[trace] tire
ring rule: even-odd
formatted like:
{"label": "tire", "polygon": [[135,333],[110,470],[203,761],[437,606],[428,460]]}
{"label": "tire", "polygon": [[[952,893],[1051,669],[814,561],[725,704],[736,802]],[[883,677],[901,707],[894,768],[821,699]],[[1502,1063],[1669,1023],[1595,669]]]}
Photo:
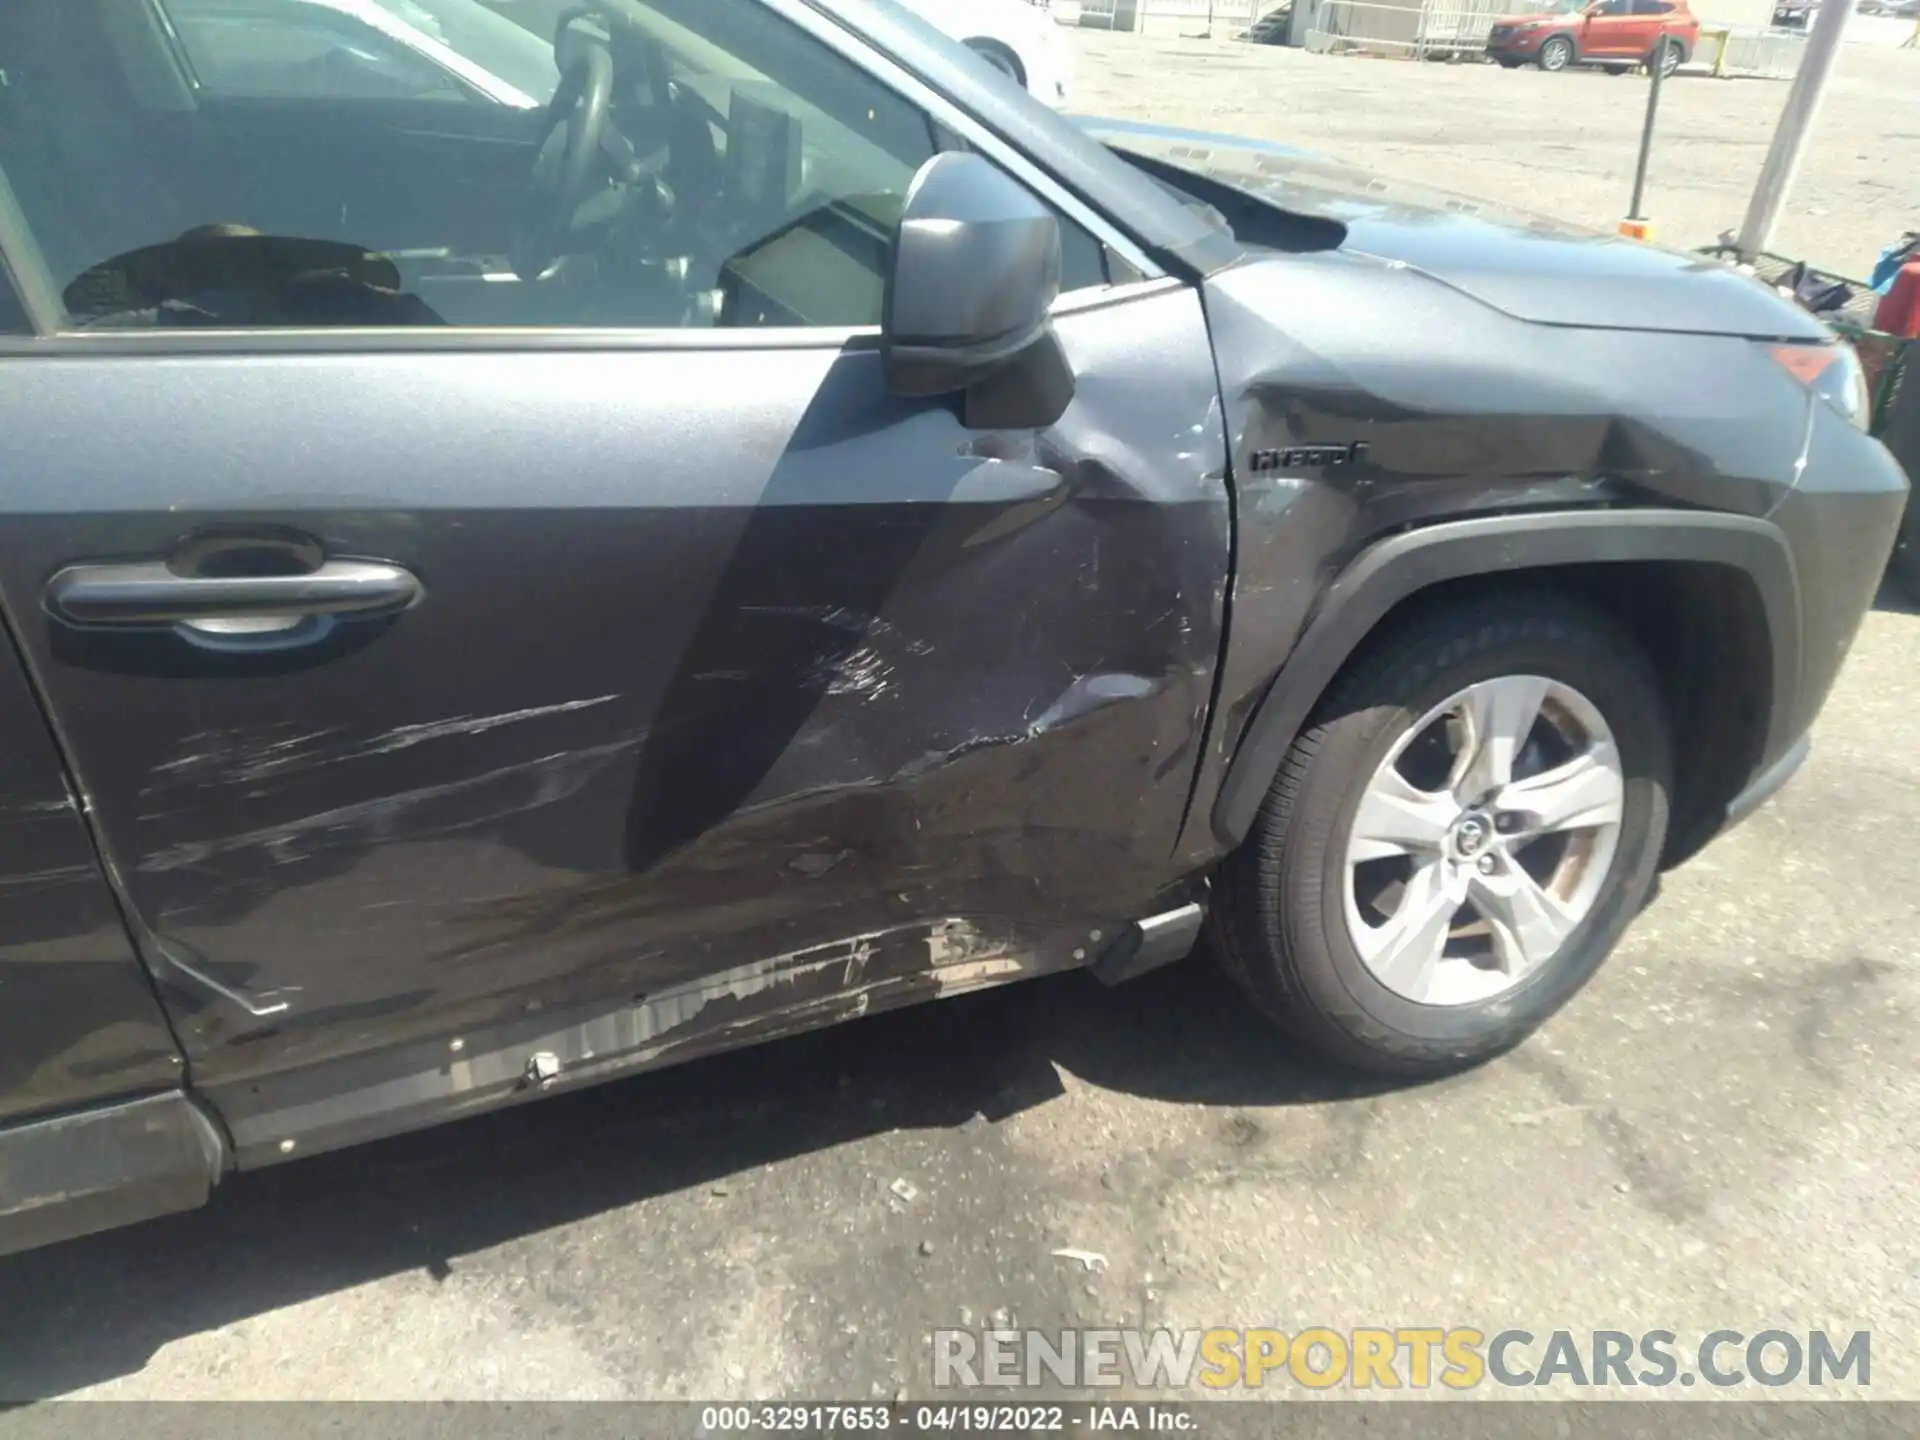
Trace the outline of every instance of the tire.
{"label": "tire", "polygon": [[1663,78],[1671,78],[1686,59],[1685,45],[1678,40],[1666,39],[1656,45],[1648,58],[1649,69],[1657,65],[1661,67]]}
{"label": "tire", "polygon": [[1574,43],[1565,36],[1555,35],[1543,42],[1537,54],[1536,63],[1542,71],[1555,72],[1565,70],[1575,59]]}
{"label": "tire", "polygon": [[1024,69],[1016,55],[1005,46],[996,41],[988,39],[969,39],[965,45],[1023,89],[1027,88],[1027,81]]}
{"label": "tire", "polygon": [[1520,62],[1512,59],[1501,58],[1496,61],[1502,69],[1512,69],[1517,68]]}
{"label": "tire", "polygon": [[[1582,988],[1650,895],[1667,830],[1672,746],[1662,693],[1645,653],[1603,613],[1553,592],[1502,591],[1455,604],[1376,636],[1336,682],[1288,754],[1244,843],[1220,867],[1208,929],[1211,950],[1261,1011],[1294,1039],[1345,1067],[1402,1079],[1432,1077],[1481,1063],[1517,1044]],[[1469,687],[1516,676],[1540,678],[1584,698],[1610,735],[1618,753],[1618,817],[1614,844],[1592,851],[1590,898],[1580,918],[1536,968],[1491,977],[1510,989],[1465,1003],[1418,1003],[1388,986],[1363,959],[1352,928],[1349,838],[1371,782],[1431,710]],[[1448,956],[1469,942],[1442,921],[1442,964],[1479,986],[1481,961]],[[1527,749],[1546,748],[1538,730]]]}

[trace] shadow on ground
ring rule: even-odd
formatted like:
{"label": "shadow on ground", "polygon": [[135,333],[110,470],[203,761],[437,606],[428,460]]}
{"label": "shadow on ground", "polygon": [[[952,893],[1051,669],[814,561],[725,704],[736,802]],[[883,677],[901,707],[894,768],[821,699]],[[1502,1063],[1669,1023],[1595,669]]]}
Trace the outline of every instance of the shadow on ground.
{"label": "shadow on ground", "polygon": [[409,1269],[444,1276],[458,1257],[572,1221],[890,1130],[957,1127],[979,1112],[996,1121],[1062,1093],[1056,1065],[1093,1084],[1143,1096],[1224,1107],[1316,1102],[1368,1093],[1366,1083],[1292,1057],[1211,967],[1196,959],[1111,991],[1077,973],[866,1020],[408,1136],[228,1179],[206,1209],[0,1261],[0,1398],[45,1397],[136,1372],[167,1342]]}

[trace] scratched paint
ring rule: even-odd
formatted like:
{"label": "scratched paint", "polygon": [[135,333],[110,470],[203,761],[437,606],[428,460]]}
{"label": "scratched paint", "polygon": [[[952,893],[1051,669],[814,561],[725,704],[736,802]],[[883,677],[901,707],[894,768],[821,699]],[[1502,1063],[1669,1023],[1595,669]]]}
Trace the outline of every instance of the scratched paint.
{"label": "scratched paint", "polygon": [[812,670],[813,681],[829,695],[848,695],[870,700],[884,696],[889,690],[895,667],[873,648],[863,647],[845,656],[824,660]]}
{"label": "scratched paint", "polygon": [[638,736],[577,751],[556,753],[455,780],[345,805],[260,829],[226,835],[216,840],[176,844],[144,856],[136,868],[144,873],[165,873],[199,866],[222,855],[259,851],[278,864],[289,864],[325,850],[355,847],[403,838],[416,839],[467,829],[565,801],[608,765],[634,750],[641,741]]}
{"label": "scratched paint", "polygon": [[[1067,964],[1088,933],[1157,904],[1207,718],[1232,539],[1217,388],[1197,294],[1172,288],[1059,317],[1079,386],[1073,406],[1048,430],[969,431],[953,405],[892,397],[878,353],[859,346],[761,362],[688,351],[663,375],[657,356],[436,356],[431,376],[393,358],[274,357],[240,386],[223,366],[191,364],[197,400],[158,470],[62,450],[48,462],[135,475],[111,534],[83,513],[25,517],[11,542],[8,577],[47,574],[78,553],[167,553],[187,522],[165,505],[190,483],[202,509],[227,507],[271,469],[303,505],[257,516],[422,575],[427,598],[390,621],[341,625],[305,651],[219,655],[152,636],[57,634],[37,611],[30,622],[110,859],[152,941],[255,1005],[288,1004],[262,1017],[155,962],[198,1084],[270,1086],[334,1063],[377,1066],[457,1022],[478,1050],[543,1013],[618,1007],[772,956],[946,916],[1076,940],[1051,957]],[[83,404],[107,378],[88,363],[79,391],[34,369],[29,401],[0,395],[8,416]],[[841,993],[810,976],[808,1016],[880,1004],[869,976]],[[731,1013],[758,1034],[754,1002],[727,997],[657,1043],[679,1045]],[[353,472],[383,475],[381,503],[331,506],[327,487]],[[286,381],[301,397],[266,427],[245,394]],[[478,500],[508,475],[540,475],[505,504]],[[902,993],[938,993],[926,973]]]}
{"label": "scratched paint", "polygon": [[[484,1048],[462,1037],[418,1052],[434,1060],[403,1075],[287,1104],[273,1084],[222,1100],[244,1166],[349,1142],[363,1122],[391,1128],[398,1116],[419,1123],[487,1103],[504,1093],[524,1092],[653,1067],[673,1059],[730,1048],[746,1039],[790,1034],[904,1004],[987,988],[1061,968],[1058,950],[1006,933],[991,935],[964,919],[951,918],[851,936],[741,965],[575,1021],[529,1028],[510,1044]],[[529,1079],[534,1055],[552,1055],[558,1068],[546,1082]]]}
{"label": "scratched paint", "polygon": [[397,726],[361,740],[340,740],[342,726],[285,733],[271,729],[264,732],[208,731],[187,736],[183,743],[190,750],[154,766],[155,789],[169,784],[250,783],[320,767],[392,754],[441,740],[482,735],[500,729],[588,710],[616,702],[618,695],[610,694],[494,714],[464,715]]}
{"label": "scratched paint", "polygon": [[934,648],[930,641],[911,635],[902,635],[894,623],[878,615],[867,614],[844,605],[820,604],[816,605],[755,605],[742,607],[742,614],[808,619],[845,634],[878,640],[891,639],[907,654],[922,656],[931,654]]}

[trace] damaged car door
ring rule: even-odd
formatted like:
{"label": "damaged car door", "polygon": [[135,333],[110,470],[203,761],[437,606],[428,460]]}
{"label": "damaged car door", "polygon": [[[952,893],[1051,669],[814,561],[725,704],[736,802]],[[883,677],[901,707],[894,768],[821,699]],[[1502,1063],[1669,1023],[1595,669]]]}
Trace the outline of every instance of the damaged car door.
{"label": "damaged car door", "polygon": [[[159,83],[176,63],[157,0],[14,0],[0,14],[11,78],[0,126],[0,237],[41,336],[0,344],[0,467],[7,479],[0,585],[197,1086],[226,1121],[241,1165],[425,1123],[564,1076],[598,1074],[1083,960],[1115,926],[1152,908],[1190,796],[1221,638],[1229,537],[1219,402],[1199,299],[962,112],[936,103],[817,12],[761,0],[623,0],[620,37],[573,58],[527,185],[497,197],[522,242],[503,258],[452,215],[430,258],[276,232],[251,210],[210,210],[227,179],[194,141],[195,87]],[[1064,217],[1068,274],[1052,320],[1074,393],[1055,424],[1013,423],[889,385],[880,327],[898,217],[918,173],[960,143]],[[467,275],[458,313],[427,303]]]}

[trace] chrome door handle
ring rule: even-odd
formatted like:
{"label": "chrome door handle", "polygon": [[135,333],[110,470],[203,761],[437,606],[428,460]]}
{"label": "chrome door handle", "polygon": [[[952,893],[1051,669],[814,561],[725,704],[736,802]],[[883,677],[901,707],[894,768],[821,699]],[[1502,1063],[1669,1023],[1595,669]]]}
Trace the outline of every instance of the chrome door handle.
{"label": "chrome door handle", "polygon": [[330,560],[310,572],[282,575],[242,576],[183,576],[159,561],[122,564],[79,564],[62,569],[47,584],[43,597],[48,612],[71,625],[90,627],[134,627],[217,621],[272,621],[314,616],[373,616],[407,609],[425,593],[418,579],[403,567],[376,561]]}

